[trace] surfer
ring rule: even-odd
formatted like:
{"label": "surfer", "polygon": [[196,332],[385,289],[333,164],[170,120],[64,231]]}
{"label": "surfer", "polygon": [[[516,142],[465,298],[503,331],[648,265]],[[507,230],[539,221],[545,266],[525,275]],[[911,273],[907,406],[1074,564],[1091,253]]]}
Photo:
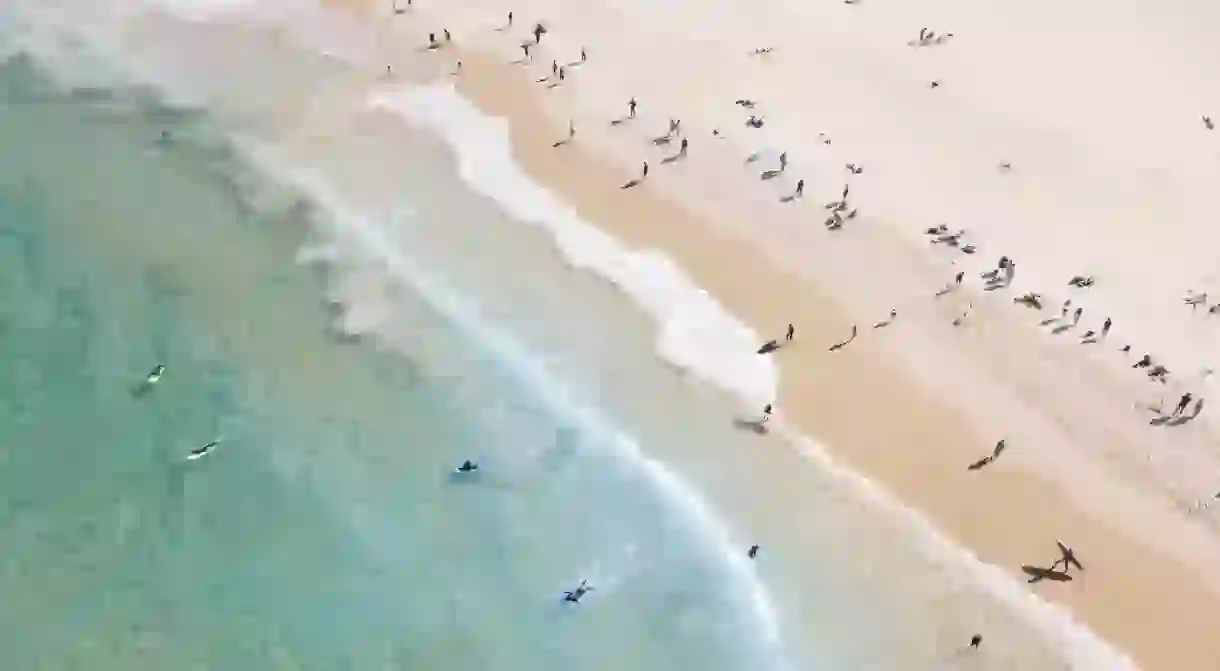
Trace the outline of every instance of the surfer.
{"label": "surfer", "polygon": [[190,451],[186,458],[191,461],[199,459],[209,454],[220,444],[220,440],[218,439],[210,442],[203,446]]}
{"label": "surfer", "polygon": [[455,469],[455,472],[460,473],[470,473],[478,470],[480,465],[468,459],[463,461],[463,463]]}
{"label": "surfer", "polygon": [[588,592],[593,590],[593,587],[587,586],[587,580],[582,580],[578,587],[571,591],[564,591],[563,602],[579,603],[581,598]]}
{"label": "surfer", "polygon": [[154,368],[148,375],[145,381],[145,385],[150,387],[156,385],[161,379],[165,370],[165,365],[157,364]]}

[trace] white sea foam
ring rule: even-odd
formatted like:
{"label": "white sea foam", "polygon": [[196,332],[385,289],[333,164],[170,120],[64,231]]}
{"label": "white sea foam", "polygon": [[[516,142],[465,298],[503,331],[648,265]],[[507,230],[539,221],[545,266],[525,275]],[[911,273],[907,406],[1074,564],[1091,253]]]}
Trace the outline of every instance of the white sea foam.
{"label": "white sea foam", "polygon": [[359,214],[323,181],[301,167],[284,164],[268,147],[250,145],[250,156],[263,168],[295,185],[335,216],[330,222],[337,236],[354,239],[362,251],[378,261],[388,274],[412,288],[413,292],[519,376],[551,411],[607,442],[617,454],[635,466],[702,531],[707,542],[721,554],[725,564],[739,583],[747,588],[747,598],[761,636],[776,658],[772,668],[789,669],[782,656],[779,620],[771,598],[752,565],[740,552],[742,545],[696,491],[658,461],[646,456],[633,437],[620,430],[594,405],[586,403],[549,369],[544,359],[533,353],[509,332],[486,320],[472,299],[455,291],[416,263],[392,238],[384,225]]}
{"label": "white sea foam", "polygon": [[507,121],[484,114],[447,83],[374,95],[373,106],[398,112],[417,125],[441,136],[456,152],[461,176],[474,190],[497,201],[515,219],[548,229],[564,257],[575,267],[589,270],[613,282],[656,320],[659,330],[657,347],[661,357],[738,396],[753,409],[774,401],[778,382],[777,371],[770,357],[755,354],[762,340],[755,331],[732,316],[708,294],[693,283],[667,256],[652,250],[633,251],[585,221],[568,204],[529,178],[512,157]]}
{"label": "white sea foam", "polygon": [[[657,319],[661,331],[657,348],[662,357],[697,374],[753,404],[768,402],[775,392],[778,374],[770,358],[754,354],[760,338],[690,281],[668,257],[658,254],[632,252],[579,218],[572,208],[532,181],[512,159],[506,121],[485,115],[447,84],[375,95],[373,105],[398,111],[412,121],[440,135],[455,149],[463,178],[482,194],[495,199],[517,219],[547,227],[571,263],[608,277]],[[1024,617],[1049,641],[1055,641],[1072,669],[1107,671],[1136,671],[1137,664],[1072,617],[1065,609],[1041,599],[1000,568],[982,562],[967,549],[951,540],[926,518],[904,505],[874,482],[834,461],[826,450],[815,441],[784,428],[780,433],[836,478],[852,487],[864,502],[882,512],[902,519],[935,561],[962,568],[972,582]],[[622,448],[641,461],[654,480],[672,492],[681,492],[687,506],[711,527],[718,527],[711,512],[659,463],[642,455],[632,441],[624,439]],[[734,571],[748,572],[752,570],[740,553],[731,551],[725,554]],[[771,613],[760,585],[756,594],[760,611]]]}

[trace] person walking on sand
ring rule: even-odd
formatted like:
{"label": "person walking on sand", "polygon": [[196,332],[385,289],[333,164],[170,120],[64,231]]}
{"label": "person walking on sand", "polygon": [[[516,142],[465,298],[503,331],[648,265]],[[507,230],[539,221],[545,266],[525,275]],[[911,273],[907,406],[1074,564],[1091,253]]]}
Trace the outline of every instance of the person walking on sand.
{"label": "person walking on sand", "polygon": [[629,101],[628,105],[629,109],[629,113],[628,118],[634,119],[636,115],[637,101],[635,97],[632,97]]}
{"label": "person walking on sand", "polygon": [[558,78],[561,82],[565,80],[565,68],[561,65],[558,70]]}
{"label": "person walking on sand", "polygon": [[805,183],[803,179],[799,179],[796,185],[795,193],[795,197],[803,197],[803,191]]}
{"label": "person walking on sand", "polygon": [[1073,312],[1073,320],[1072,325],[1075,326],[1078,324],[1083,312],[1083,308],[1079,307]]}
{"label": "person walking on sand", "polygon": [[1108,316],[1103,323],[1103,326],[1101,332],[1101,338],[1105,338],[1110,330],[1112,325],[1112,321]]}
{"label": "person walking on sand", "polygon": [[779,157],[780,170],[781,172],[785,171],[788,163],[788,158],[786,152],[782,152]]}
{"label": "person walking on sand", "polygon": [[535,38],[535,44],[540,44],[540,40],[542,35],[546,32],[546,30],[541,23],[537,23],[532,31]]}
{"label": "person walking on sand", "polygon": [[552,68],[551,66],[552,77],[558,76],[558,65],[556,60],[552,60]]}
{"label": "person walking on sand", "polygon": [[583,46],[581,49],[580,56],[580,62],[583,63],[587,62],[587,54],[586,50]]}
{"label": "person walking on sand", "polygon": [[959,271],[955,277],[955,284],[960,286],[963,280],[965,273]]}
{"label": "person walking on sand", "polygon": [[525,60],[528,62],[532,62],[532,57],[530,51],[531,44],[527,43],[522,43],[521,47],[523,51]]}
{"label": "person walking on sand", "polygon": [[794,326],[790,323],[787,328],[785,339],[787,341],[792,341],[794,338]]}
{"label": "person walking on sand", "polygon": [[1180,399],[1171,416],[1177,418],[1187,408],[1193,399],[1193,394],[1187,391]]}
{"label": "person walking on sand", "polygon": [[443,29],[444,39],[445,43],[451,42],[451,35],[449,30],[447,29]]}
{"label": "person walking on sand", "polygon": [[649,166],[647,162],[644,162],[642,172],[641,182],[642,181],[647,178],[649,171]]}
{"label": "person walking on sand", "polygon": [[671,137],[675,135],[679,134],[680,120],[676,120],[671,118],[669,121],[669,125],[667,135],[667,137]]}
{"label": "person walking on sand", "polygon": [[896,317],[896,309],[892,309],[889,314],[889,317],[885,320],[875,323],[873,326],[874,329],[882,328],[887,326],[891,324]]}
{"label": "person walking on sand", "polygon": [[510,29],[513,25],[513,12],[509,11],[507,15],[507,24]]}
{"label": "person walking on sand", "polygon": [[688,139],[684,137],[681,141],[679,153],[680,156],[686,156],[688,148]]}
{"label": "person walking on sand", "polygon": [[978,649],[980,646],[983,638],[981,635],[976,633],[971,637],[969,647],[972,649]]}

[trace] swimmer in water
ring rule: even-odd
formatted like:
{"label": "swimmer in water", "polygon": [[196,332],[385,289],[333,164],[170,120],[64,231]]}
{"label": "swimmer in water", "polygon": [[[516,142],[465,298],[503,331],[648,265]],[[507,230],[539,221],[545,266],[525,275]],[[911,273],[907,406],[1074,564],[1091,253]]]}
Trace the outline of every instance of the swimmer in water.
{"label": "swimmer in water", "polygon": [[563,602],[579,603],[581,598],[588,592],[593,590],[594,588],[587,585],[587,580],[582,580],[579,586],[574,590],[564,592]]}
{"label": "swimmer in water", "polygon": [[193,450],[188,454],[186,458],[191,461],[199,459],[211,453],[220,444],[220,440],[218,439],[212,441],[201,447]]}

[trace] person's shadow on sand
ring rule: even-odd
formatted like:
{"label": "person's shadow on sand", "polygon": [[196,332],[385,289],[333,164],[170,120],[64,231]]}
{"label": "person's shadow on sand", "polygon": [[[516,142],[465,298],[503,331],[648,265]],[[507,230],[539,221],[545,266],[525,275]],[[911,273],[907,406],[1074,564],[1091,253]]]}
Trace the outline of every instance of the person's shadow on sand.
{"label": "person's shadow on sand", "polygon": [[765,421],[739,418],[735,418],[733,421],[735,428],[752,432],[758,435],[764,435],[768,433]]}
{"label": "person's shadow on sand", "polygon": [[760,179],[764,180],[770,180],[780,175],[783,171],[776,169],[772,169],[761,172]]}
{"label": "person's shadow on sand", "polygon": [[1054,335],[1057,335],[1062,333],[1073,328],[1075,326],[1072,324],[1064,324],[1064,325],[1057,327],[1050,332]]}
{"label": "person's shadow on sand", "polygon": [[663,164],[671,164],[683,158],[683,154],[675,154],[665,158],[660,162]]}
{"label": "person's shadow on sand", "polygon": [[633,179],[620,186],[620,189],[629,189],[639,185],[642,180],[638,179]]}

